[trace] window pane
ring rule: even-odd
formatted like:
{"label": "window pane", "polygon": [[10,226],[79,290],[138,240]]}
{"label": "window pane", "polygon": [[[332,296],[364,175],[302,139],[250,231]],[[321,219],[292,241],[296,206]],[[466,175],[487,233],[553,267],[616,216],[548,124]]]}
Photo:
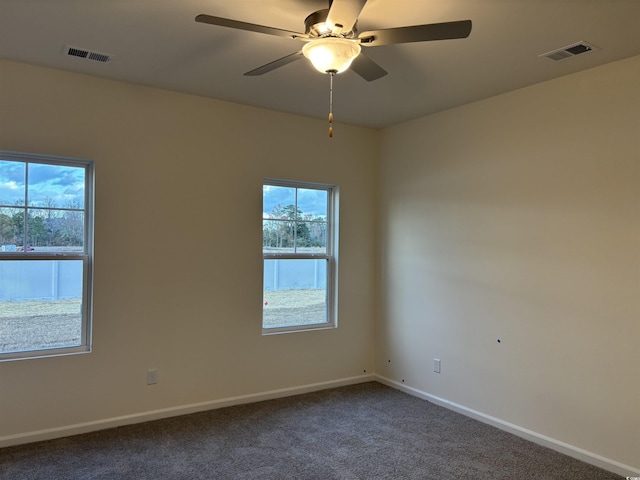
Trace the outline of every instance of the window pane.
{"label": "window pane", "polygon": [[6,161],[0,160],[0,205],[8,206],[15,205],[24,205],[25,199],[25,164],[20,162]]}
{"label": "window pane", "polygon": [[326,235],[327,227],[326,223],[316,222],[301,222],[297,224],[297,253],[315,253],[322,254],[326,253]]}
{"label": "window pane", "polygon": [[0,251],[16,251],[16,247],[24,245],[24,208],[0,208]]}
{"label": "window pane", "polygon": [[302,220],[327,220],[328,190],[309,189],[299,188],[298,191],[298,208],[301,213]]}
{"label": "window pane", "polygon": [[79,210],[37,209],[29,208],[28,213],[28,238],[27,247],[39,252],[82,252],[84,248],[84,212]]}
{"label": "window pane", "polygon": [[294,237],[295,225],[295,221],[270,219],[271,220],[263,220],[263,253],[295,253],[295,248]]}
{"label": "window pane", "polygon": [[85,185],[85,169],[81,167],[41,164],[29,163],[28,168],[28,196],[29,206],[56,208],[63,208],[84,209]]}
{"label": "window pane", "polygon": [[327,312],[327,259],[270,259],[264,260],[263,299],[263,329],[327,323],[328,319]]}
{"label": "window pane", "polygon": [[[0,157],[0,361],[54,354],[90,352],[91,310],[91,249],[92,232],[88,230],[93,214],[93,161],[25,154],[18,152],[1,152]],[[15,255],[19,252],[49,253],[48,258],[38,255]]]}
{"label": "window pane", "polygon": [[264,185],[263,190],[263,253],[326,253],[327,241],[328,190]]}
{"label": "window pane", "polygon": [[0,262],[0,353],[79,346],[83,343],[82,328],[83,260],[15,260]]}
{"label": "window pane", "polygon": [[281,218],[283,206],[284,207],[289,205],[294,206],[296,202],[296,189],[297,188],[267,185],[263,185],[263,218]]}

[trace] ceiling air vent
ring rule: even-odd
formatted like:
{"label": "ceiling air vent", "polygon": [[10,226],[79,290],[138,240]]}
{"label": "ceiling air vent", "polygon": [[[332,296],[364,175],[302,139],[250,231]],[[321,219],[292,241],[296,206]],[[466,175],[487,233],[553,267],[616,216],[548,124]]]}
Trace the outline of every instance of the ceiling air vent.
{"label": "ceiling air vent", "polygon": [[560,61],[565,60],[594,50],[597,48],[593,45],[582,41],[559,49],[543,54],[539,55],[539,57],[544,57],[556,61]]}
{"label": "ceiling air vent", "polygon": [[109,63],[111,60],[111,55],[92,51],[76,47],[64,46],[63,54],[75,57],[96,61],[103,63]]}

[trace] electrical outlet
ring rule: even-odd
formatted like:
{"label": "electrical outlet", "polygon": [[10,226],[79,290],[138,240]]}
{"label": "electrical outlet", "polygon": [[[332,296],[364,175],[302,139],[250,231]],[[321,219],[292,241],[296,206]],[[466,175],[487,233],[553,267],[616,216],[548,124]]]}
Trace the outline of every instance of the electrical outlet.
{"label": "electrical outlet", "polygon": [[147,372],[147,385],[151,385],[159,383],[158,382],[158,373],[157,369],[149,369]]}
{"label": "electrical outlet", "polygon": [[434,358],[433,361],[433,371],[436,373],[440,373],[441,371],[441,360],[437,358]]}

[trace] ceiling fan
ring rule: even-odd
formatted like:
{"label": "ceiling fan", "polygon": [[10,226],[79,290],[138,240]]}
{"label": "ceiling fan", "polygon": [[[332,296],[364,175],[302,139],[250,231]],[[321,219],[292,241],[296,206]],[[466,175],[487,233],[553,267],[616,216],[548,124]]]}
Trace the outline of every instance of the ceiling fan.
{"label": "ceiling fan", "polygon": [[[367,81],[373,81],[387,75],[386,71],[361,51],[361,46],[367,47],[438,40],[465,38],[469,36],[472,26],[471,20],[409,26],[359,32],[357,28],[358,17],[368,0],[329,0],[329,8],[314,12],[307,16],[304,22],[305,32],[301,33],[203,14],[196,16],[196,22],[278,36],[305,42],[301,50],[278,59],[245,73],[246,76],[255,76],[267,73],[304,57],[308,58],[319,72],[330,74],[332,83],[334,74],[343,72],[349,68]],[[328,121],[332,124],[333,116],[330,112]],[[333,130],[330,125],[330,137]]]}

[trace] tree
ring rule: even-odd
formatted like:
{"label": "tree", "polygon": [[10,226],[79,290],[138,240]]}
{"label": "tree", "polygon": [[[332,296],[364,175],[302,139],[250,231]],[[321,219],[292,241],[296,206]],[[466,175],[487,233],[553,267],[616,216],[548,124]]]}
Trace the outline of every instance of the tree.
{"label": "tree", "polygon": [[47,228],[44,221],[41,217],[37,216],[29,216],[28,221],[28,234],[27,244],[33,246],[43,245],[48,236]]}
{"label": "tree", "polygon": [[14,238],[16,243],[22,245],[24,244],[24,211],[20,211],[13,214],[12,217],[12,221]]}
{"label": "tree", "polygon": [[65,210],[62,216],[61,227],[62,238],[63,237],[65,241],[65,245],[72,246],[79,246],[83,244],[84,220],[81,205],[77,202],[69,202],[66,207],[74,210]]}
{"label": "tree", "polygon": [[303,220],[303,212],[295,207],[296,206],[291,204],[284,207],[282,211],[288,221],[286,227],[288,236],[291,240],[291,247],[294,244],[299,247],[305,247],[310,246],[310,234],[308,226]]}
{"label": "tree", "polygon": [[0,213],[0,244],[16,244],[15,238],[13,221],[12,217],[4,213]]}
{"label": "tree", "polygon": [[275,248],[312,247],[322,247],[326,245],[326,219],[322,217],[315,217],[311,214],[305,214],[293,204],[283,206],[278,203],[273,209],[268,219],[263,220],[263,246]]}

